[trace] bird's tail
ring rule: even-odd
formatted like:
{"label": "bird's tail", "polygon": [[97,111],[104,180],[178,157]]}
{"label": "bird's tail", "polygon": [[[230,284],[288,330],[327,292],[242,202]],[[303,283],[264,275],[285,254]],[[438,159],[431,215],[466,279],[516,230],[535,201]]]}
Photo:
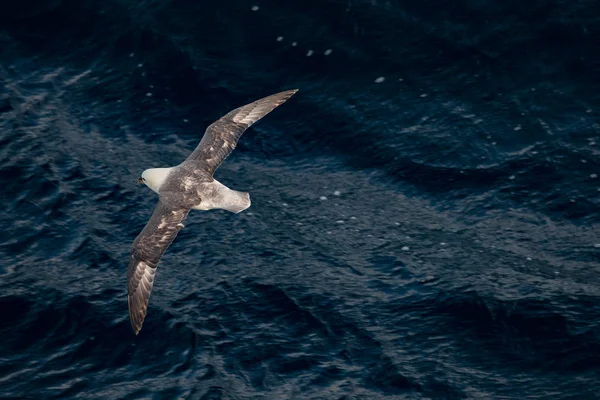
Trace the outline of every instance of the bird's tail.
{"label": "bird's tail", "polygon": [[249,193],[231,190],[227,197],[227,201],[223,204],[222,208],[226,210],[234,213],[238,213],[250,207],[251,203],[250,197]]}
{"label": "bird's tail", "polygon": [[223,209],[234,213],[238,213],[246,209],[251,206],[250,195],[246,192],[242,192],[230,189],[216,180],[211,181],[213,182],[206,183],[203,191],[207,194],[203,197],[200,205],[193,208],[199,210]]}

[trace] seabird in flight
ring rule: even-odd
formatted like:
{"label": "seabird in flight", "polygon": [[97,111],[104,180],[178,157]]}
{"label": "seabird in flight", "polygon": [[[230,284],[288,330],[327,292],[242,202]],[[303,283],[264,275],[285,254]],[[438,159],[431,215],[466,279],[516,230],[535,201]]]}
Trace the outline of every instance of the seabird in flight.
{"label": "seabird in flight", "polygon": [[127,274],[129,316],[134,333],[138,334],[144,321],[158,263],[162,256],[183,227],[183,223],[190,210],[199,210],[224,209],[237,214],[251,206],[249,193],[232,190],[213,178],[214,172],[233,150],[244,131],[291,97],[298,89],[281,92],[255,101],[232,111],[210,125],[196,148],[185,161],[175,167],[146,169],[138,180],[158,194],[159,199],[150,219],[133,243]]}

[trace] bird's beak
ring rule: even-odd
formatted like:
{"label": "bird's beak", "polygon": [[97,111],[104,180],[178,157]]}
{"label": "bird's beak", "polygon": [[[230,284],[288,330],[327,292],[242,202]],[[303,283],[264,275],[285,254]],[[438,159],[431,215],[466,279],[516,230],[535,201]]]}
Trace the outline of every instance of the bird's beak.
{"label": "bird's beak", "polygon": [[143,182],[142,178],[141,177],[137,179],[137,183],[140,184],[144,183]]}

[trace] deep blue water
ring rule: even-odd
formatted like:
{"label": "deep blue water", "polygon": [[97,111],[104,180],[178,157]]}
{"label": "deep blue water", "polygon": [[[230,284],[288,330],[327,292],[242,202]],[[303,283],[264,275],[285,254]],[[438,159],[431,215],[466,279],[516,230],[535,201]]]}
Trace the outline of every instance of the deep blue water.
{"label": "deep blue water", "polygon": [[[232,1],[25,0],[0,3],[0,197],[4,206],[0,222],[0,399],[600,399],[600,5],[593,1],[384,1],[380,0]],[[143,330],[135,337],[127,313],[126,271],[131,243],[150,217],[157,196],[135,182],[145,168],[177,165],[194,149],[209,124],[233,108],[290,87],[300,89],[294,97],[248,130],[215,176],[227,186],[251,193],[252,207],[237,216],[226,211],[194,212],[160,263]]]}

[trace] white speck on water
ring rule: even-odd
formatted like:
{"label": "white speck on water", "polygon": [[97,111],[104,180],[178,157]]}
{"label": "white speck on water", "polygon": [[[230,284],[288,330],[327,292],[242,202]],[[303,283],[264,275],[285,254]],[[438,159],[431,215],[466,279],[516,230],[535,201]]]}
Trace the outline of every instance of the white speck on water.
{"label": "white speck on water", "polygon": [[577,201],[574,199],[570,199],[571,204],[572,203],[575,203]]}
{"label": "white speck on water", "polygon": [[251,212],[249,212],[245,214],[249,215],[253,215],[253,213]]}
{"label": "white speck on water", "polygon": [[327,198],[326,196],[322,196],[321,195],[320,200],[324,201],[328,199]]}
{"label": "white speck on water", "polygon": [[495,145],[498,143],[494,141],[495,142],[490,143],[495,146]]}
{"label": "white speck on water", "polygon": [[583,159],[581,159],[581,162],[585,164],[586,162],[587,164],[587,160]]}
{"label": "white speck on water", "polygon": [[341,224],[345,223],[344,222],[343,220],[337,220],[336,223]]}
{"label": "white speck on water", "polygon": [[337,190],[333,192],[334,196],[340,196],[341,192]]}
{"label": "white speck on water", "polygon": [[377,78],[376,78],[374,82],[377,83],[383,83],[385,81],[385,77],[381,76]]}
{"label": "white speck on water", "polygon": [[186,123],[188,122],[188,119],[183,119],[183,122]]}
{"label": "white speck on water", "polygon": [[303,225],[303,223],[301,222],[297,222],[296,225]]}
{"label": "white speck on water", "polygon": [[332,49],[327,49],[324,51],[324,55],[327,56],[331,54],[332,53]]}
{"label": "white speck on water", "polygon": [[283,36],[278,36],[276,40],[279,42],[281,42],[283,40]]}
{"label": "white speck on water", "polygon": [[154,88],[154,85],[149,85],[150,88]]}
{"label": "white speck on water", "polygon": [[282,206],[286,207],[289,205],[286,203],[282,203]]}
{"label": "white speck on water", "polygon": [[514,131],[518,131],[522,129],[523,128],[519,125],[518,125],[512,129],[516,130]]}
{"label": "white speck on water", "polygon": [[428,96],[428,94],[424,93],[419,96],[422,98],[424,98]]}
{"label": "white speck on water", "polygon": [[403,246],[401,250],[404,251],[409,251],[409,247],[407,246]]}
{"label": "white speck on water", "polygon": [[353,220],[354,220],[357,218],[353,216],[351,217],[349,218]]}
{"label": "white speck on water", "polygon": [[596,143],[594,141],[590,141],[589,144],[591,146],[595,146]]}
{"label": "white speck on water", "polygon": [[306,54],[307,58],[308,57],[312,56],[314,52],[312,51],[314,50],[308,50],[308,52]]}
{"label": "white speck on water", "polygon": [[532,261],[532,258],[530,257],[525,258],[528,260],[526,261]]}
{"label": "white speck on water", "polygon": [[586,113],[592,113],[592,111],[593,110],[590,109],[586,110]]}
{"label": "white speck on water", "polygon": [[292,42],[292,44],[290,44],[294,47],[297,46],[297,42]]}
{"label": "white speck on water", "polygon": [[152,95],[153,94],[149,92],[147,93],[146,94],[147,97],[151,97]]}
{"label": "white speck on water", "polygon": [[447,244],[445,242],[441,242],[440,244],[441,246],[445,246]]}
{"label": "white speck on water", "polygon": [[399,78],[398,81],[401,82],[403,81],[403,78]]}
{"label": "white speck on water", "polygon": [[259,6],[255,5],[251,7],[252,12],[253,11],[257,11],[259,10]]}
{"label": "white speck on water", "polygon": [[328,236],[329,235],[333,233],[330,231],[327,232]]}
{"label": "white speck on water", "polygon": [[511,175],[509,178],[510,180],[514,180],[515,179],[515,175]]}
{"label": "white speck on water", "polygon": [[592,179],[596,179],[598,175],[594,173],[595,174],[591,174],[590,176]]}
{"label": "white speck on water", "polygon": [[401,224],[399,222],[395,222],[395,225],[398,226]]}
{"label": "white speck on water", "polygon": [[134,57],[135,54],[134,53],[130,53],[129,56],[130,58]]}
{"label": "white speck on water", "polygon": [[596,243],[598,244],[594,244],[595,249],[596,248],[600,248],[600,243]]}
{"label": "white speck on water", "polygon": [[139,68],[143,67],[143,65],[144,64],[140,63],[136,66]]}

